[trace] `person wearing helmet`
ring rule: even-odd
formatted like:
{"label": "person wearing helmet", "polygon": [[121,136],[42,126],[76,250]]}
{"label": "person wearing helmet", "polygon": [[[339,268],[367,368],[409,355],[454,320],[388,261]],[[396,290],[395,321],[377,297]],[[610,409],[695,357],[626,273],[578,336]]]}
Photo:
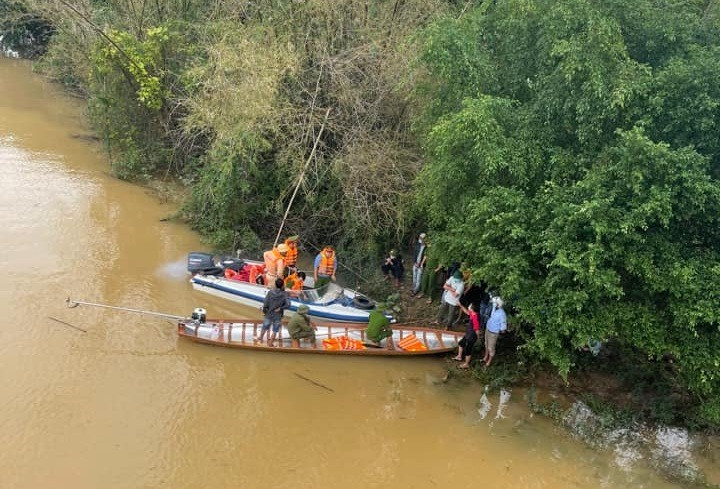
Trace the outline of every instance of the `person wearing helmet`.
{"label": "person wearing helmet", "polygon": [[265,263],[265,284],[271,287],[275,283],[276,279],[283,276],[285,265],[285,257],[289,249],[286,244],[282,243],[276,247],[265,252],[263,256]]}
{"label": "person wearing helmet", "polygon": [[385,316],[384,311],[386,308],[386,303],[378,303],[375,308],[370,312],[369,316],[368,325],[366,331],[367,338],[374,344],[379,346],[381,341],[387,337],[386,347],[389,349],[393,348],[392,336],[393,332],[390,326],[389,319]]}
{"label": "person wearing helmet", "polygon": [[285,264],[284,277],[286,278],[291,275],[297,272],[298,245],[299,237],[300,236],[294,235],[287,238],[284,243],[288,248],[288,250],[285,256]]}
{"label": "person wearing helmet", "polygon": [[300,340],[307,339],[311,344],[313,348],[317,348],[317,344],[316,340],[315,331],[317,327],[311,323],[309,316],[309,306],[302,304],[298,307],[297,311],[291,318],[287,325],[288,332],[292,341],[292,346],[296,348],[300,346]]}

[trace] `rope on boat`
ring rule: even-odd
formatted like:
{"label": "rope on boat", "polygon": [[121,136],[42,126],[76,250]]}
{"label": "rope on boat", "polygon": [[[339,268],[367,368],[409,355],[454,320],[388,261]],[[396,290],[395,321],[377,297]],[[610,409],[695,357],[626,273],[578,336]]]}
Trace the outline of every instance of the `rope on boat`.
{"label": "rope on boat", "polygon": [[177,320],[187,319],[186,317],[151,311],[124,307],[114,306],[103,304],[72,300],[68,297],[65,302],[66,302],[69,308],[74,308],[80,305],[118,310],[161,317]]}

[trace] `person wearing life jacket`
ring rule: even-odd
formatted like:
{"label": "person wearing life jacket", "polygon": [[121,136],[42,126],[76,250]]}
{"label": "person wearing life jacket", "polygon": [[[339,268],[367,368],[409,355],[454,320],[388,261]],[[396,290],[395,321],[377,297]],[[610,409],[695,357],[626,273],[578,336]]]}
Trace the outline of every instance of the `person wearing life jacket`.
{"label": "person wearing life jacket", "polygon": [[336,273],[338,262],[333,247],[328,245],[324,247],[322,251],[317,255],[314,261],[314,270],[315,288],[319,288],[336,279]]}
{"label": "person wearing life jacket", "polygon": [[285,266],[285,256],[288,251],[288,246],[283,243],[274,248],[265,252],[263,255],[265,263],[265,284],[271,287],[275,282],[277,278],[281,278],[284,272]]}
{"label": "person wearing life jacket", "polygon": [[299,291],[303,290],[304,282],[306,275],[303,271],[291,274],[287,277],[284,282],[286,290],[291,291]]}
{"label": "person wearing life jacket", "polygon": [[296,235],[288,237],[285,241],[285,243],[288,247],[288,251],[285,257],[285,277],[289,276],[297,271],[297,267],[298,247],[299,236]]}

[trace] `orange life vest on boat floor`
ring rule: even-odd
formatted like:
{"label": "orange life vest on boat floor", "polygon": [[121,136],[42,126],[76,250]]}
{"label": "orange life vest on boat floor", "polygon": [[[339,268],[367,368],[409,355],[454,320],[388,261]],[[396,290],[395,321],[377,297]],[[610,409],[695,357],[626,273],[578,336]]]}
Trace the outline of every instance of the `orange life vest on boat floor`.
{"label": "orange life vest on boat floor", "polygon": [[398,344],[399,347],[406,351],[424,351],[428,348],[418,339],[414,333],[403,338]]}
{"label": "orange life vest on boat floor", "polygon": [[365,350],[366,348],[361,341],[349,338],[345,336],[323,339],[323,348],[326,350]]}
{"label": "orange life vest on boat floor", "polygon": [[252,265],[254,266],[250,266],[248,282],[253,284],[257,283],[258,276],[262,275],[264,270],[264,266],[262,265]]}

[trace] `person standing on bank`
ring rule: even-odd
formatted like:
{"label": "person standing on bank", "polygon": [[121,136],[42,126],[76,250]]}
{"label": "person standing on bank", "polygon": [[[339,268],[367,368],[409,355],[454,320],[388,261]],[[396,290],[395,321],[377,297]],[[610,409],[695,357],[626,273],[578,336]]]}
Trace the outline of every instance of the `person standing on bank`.
{"label": "person standing on bank", "polygon": [[412,276],[413,276],[412,296],[416,294],[420,291],[422,274],[426,263],[426,244],[425,242],[426,236],[425,232],[420,234],[414,248]]}
{"label": "person standing on bank", "polygon": [[289,308],[291,304],[287,293],[284,288],[284,282],[282,278],[277,278],[275,282],[275,288],[268,291],[266,295],[262,308],[264,315],[260,336],[253,339],[258,342],[262,342],[265,335],[272,325],[272,331],[268,338],[268,346],[273,347],[276,337],[280,329],[282,317],[285,309]]}
{"label": "person standing on bank", "polygon": [[402,258],[397,253],[395,249],[390,250],[389,254],[381,268],[386,280],[392,279],[396,288],[400,288],[402,282],[404,271],[404,266]]}
{"label": "person standing on bank", "polygon": [[465,369],[469,368],[473,350],[475,344],[482,326],[481,324],[479,315],[476,311],[477,307],[474,303],[470,303],[466,309],[461,303],[460,307],[468,317],[466,332],[464,336],[459,343],[457,356],[453,357],[454,360],[463,361],[457,368]]}
{"label": "person standing on bank", "polygon": [[328,245],[317,255],[314,261],[314,270],[315,288],[320,288],[331,281],[336,281],[336,273],[338,262],[333,247]]}
{"label": "person standing on bank", "polygon": [[490,317],[487,322],[485,334],[485,350],[484,361],[486,366],[490,366],[490,365],[495,354],[497,339],[499,334],[507,330],[507,321],[506,314],[503,308],[503,302],[501,298],[495,297],[493,300],[493,308]]}
{"label": "person standing on bank", "polygon": [[464,284],[462,280],[462,273],[457,269],[452,276],[447,280],[443,286],[444,292],[442,296],[441,303],[436,322],[445,326],[448,330],[455,320],[459,304],[459,299],[463,292],[464,288]]}

